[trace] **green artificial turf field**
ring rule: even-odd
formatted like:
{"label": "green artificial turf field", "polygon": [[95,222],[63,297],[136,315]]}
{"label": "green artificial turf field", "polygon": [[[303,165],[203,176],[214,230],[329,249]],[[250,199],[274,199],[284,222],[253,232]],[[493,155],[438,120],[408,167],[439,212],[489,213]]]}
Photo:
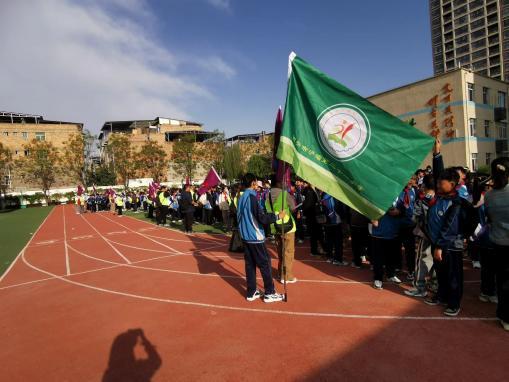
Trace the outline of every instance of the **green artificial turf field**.
{"label": "green artificial turf field", "polygon": [[[217,223],[211,226],[210,225],[196,224],[193,225],[193,231],[197,233],[224,234],[226,232],[223,230],[223,226],[221,223]],[[128,216],[132,217],[155,224],[155,220],[153,220],[146,218],[146,213],[142,212],[134,213],[130,211],[125,211],[124,214]],[[182,222],[178,222],[172,223],[170,219],[167,219],[167,221],[170,225],[170,228],[177,229],[182,231],[184,230]]]}
{"label": "green artificial turf field", "polygon": [[36,207],[24,209],[20,209],[6,212],[0,211],[0,275],[4,273],[5,271],[23,248],[42,222],[54,207]]}

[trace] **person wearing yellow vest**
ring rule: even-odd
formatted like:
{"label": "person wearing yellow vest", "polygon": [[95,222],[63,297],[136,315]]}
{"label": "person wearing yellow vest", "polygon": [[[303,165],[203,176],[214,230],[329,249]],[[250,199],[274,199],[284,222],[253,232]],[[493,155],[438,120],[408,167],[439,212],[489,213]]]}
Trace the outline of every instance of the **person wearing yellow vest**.
{"label": "person wearing yellow vest", "polygon": [[118,216],[122,216],[122,212],[124,205],[124,200],[123,195],[117,195],[115,198],[115,202],[117,213]]}
{"label": "person wearing yellow vest", "polygon": [[[271,224],[271,232],[275,235],[276,241],[276,246],[279,260],[278,265],[278,272],[281,283],[293,283],[297,282],[297,278],[293,275],[293,266],[295,250],[295,241],[296,223],[293,214],[296,209],[295,198],[287,192],[282,190],[282,184],[274,176],[272,179],[272,187],[265,202],[266,211],[269,213],[279,214],[281,211],[285,211],[285,218],[277,220],[275,224]],[[284,273],[283,265],[283,259],[286,269]],[[284,235],[281,231],[281,227],[284,227]]]}
{"label": "person wearing yellow vest", "polygon": [[159,214],[155,216],[158,217],[157,225],[169,226],[166,221],[169,210],[169,203],[170,205],[169,197],[170,195],[166,187],[167,186],[163,186],[160,193],[159,193],[157,197],[159,202]]}

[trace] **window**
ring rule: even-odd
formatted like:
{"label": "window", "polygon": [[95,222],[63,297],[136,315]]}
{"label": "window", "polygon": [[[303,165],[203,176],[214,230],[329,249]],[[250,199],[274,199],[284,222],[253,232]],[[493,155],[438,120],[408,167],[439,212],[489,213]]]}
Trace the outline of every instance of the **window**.
{"label": "window", "polygon": [[35,139],[39,141],[44,141],[45,139],[45,133],[43,132],[36,132],[35,135]]}
{"label": "window", "polygon": [[474,84],[470,83],[467,83],[467,92],[468,100],[470,101],[474,101]]}
{"label": "window", "polygon": [[498,93],[497,102],[497,106],[500,107],[506,107],[506,93],[504,92],[499,91]]}
{"label": "window", "polygon": [[470,15],[472,20],[479,17],[484,16],[484,8],[480,8],[480,9],[473,11]]}
{"label": "window", "polygon": [[19,132],[14,131],[16,132],[12,132],[12,136],[15,137],[17,137],[18,133]]}
{"label": "window", "polygon": [[484,129],[485,137],[490,137],[490,122],[489,120],[485,120],[484,123]]}
{"label": "window", "polygon": [[471,38],[474,39],[480,38],[485,36],[486,35],[486,31],[483,27],[483,29],[478,30],[472,33],[471,34]]}
{"label": "window", "polygon": [[3,136],[8,136],[9,134],[9,132],[3,132]]}
{"label": "window", "polygon": [[29,156],[30,153],[29,150],[24,150],[24,154],[25,156]]}
{"label": "window", "polygon": [[474,60],[482,57],[486,57],[486,49],[482,49],[480,50],[475,52],[471,54],[472,60]]}
{"label": "window", "polygon": [[477,171],[477,164],[478,154],[476,153],[472,153],[471,156],[471,167],[473,171]]}
{"label": "window", "polygon": [[483,104],[489,104],[489,88],[485,87],[483,87]]}
{"label": "window", "polygon": [[486,159],[485,163],[488,167],[491,163],[491,159],[492,157],[491,153],[486,153]]}
{"label": "window", "polygon": [[476,133],[476,119],[474,118],[470,118],[469,121],[469,126],[470,136],[475,137]]}
{"label": "window", "polygon": [[483,18],[480,19],[472,22],[470,26],[472,30],[475,29],[482,27],[484,27],[485,23],[485,19]]}
{"label": "window", "polygon": [[457,58],[457,65],[460,66],[469,64],[470,60],[470,56],[468,54],[461,57]]}
{"label": "window", "polygon": [[28,138],[28,132],[22,132],[22,138],[25,140],[29,139]]}
{"label": "window", "polygon": [[454,16],[456,17],[461,15],[465,13],[466,13],[467,9],[467,7],[466,5],[459,8],[456,8],[454,11]]}
{"label": "window", "polygon": [[465,53],[469,51],[470,47],[467,45],[460,47],[456,49],[456,55],[460,55]]}
{"label": "window", "polygon": [[500,123],[498,128],[499,132],[499,138],[502,139],[507,139],[507,124],[505,123]]}

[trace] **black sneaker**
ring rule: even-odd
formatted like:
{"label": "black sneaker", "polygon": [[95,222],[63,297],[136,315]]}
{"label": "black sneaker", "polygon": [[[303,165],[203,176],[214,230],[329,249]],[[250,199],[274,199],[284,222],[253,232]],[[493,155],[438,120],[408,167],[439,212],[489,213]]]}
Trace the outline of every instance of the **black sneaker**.
{"label": "black sneaker", "polygon": [[424,301],[427,305],[434,306],[440,305],[441,303],[441,301],[435,296],[427,298]]}
{"label": "black sneaker", "polygon": [[458,315],[460,311],[460,308],[446,308],[443,313],[444,315],[454,317]]}

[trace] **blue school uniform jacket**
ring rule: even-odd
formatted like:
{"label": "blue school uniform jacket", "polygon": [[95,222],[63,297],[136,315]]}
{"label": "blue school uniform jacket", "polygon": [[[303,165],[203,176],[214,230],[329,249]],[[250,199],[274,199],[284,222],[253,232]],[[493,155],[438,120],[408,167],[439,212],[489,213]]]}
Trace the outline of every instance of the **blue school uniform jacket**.
{"label": "blue school uniform jacket", "polygon": [[428,216],[428,230],[432,244],[436,247],[446,250],[462,250],[464,246],[463,241],[464,237],[463,232],[463,224],[464,216],[462,206],[461,198],[457,193],[452,196],[442,196],[438,195],[434,205],[430,208]]}
{"label": "blue school uniform jacket", "polygon": [[237,215],[240,237],[241,235],[242,240],[248,243],[263,243],[265,240],[264,225],[275,223],[277,219],[276,215],[272,213],[268,214],[263,211],[258,201],[256,191],[250,189],[246,189],[238,201],[237,211]]}

